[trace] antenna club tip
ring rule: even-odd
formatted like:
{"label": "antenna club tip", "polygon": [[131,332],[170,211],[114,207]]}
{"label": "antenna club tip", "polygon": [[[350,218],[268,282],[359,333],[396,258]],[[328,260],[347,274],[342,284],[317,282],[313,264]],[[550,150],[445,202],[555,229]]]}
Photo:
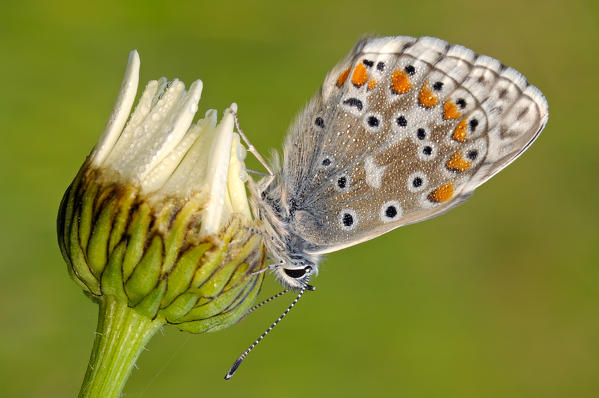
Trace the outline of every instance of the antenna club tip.
{"label": "antenna club tip", "polygon": [[227,373],[224,378],[225,380],[229,380],[234,374],[243,360],[245,358],[241,357],[236,360]]}

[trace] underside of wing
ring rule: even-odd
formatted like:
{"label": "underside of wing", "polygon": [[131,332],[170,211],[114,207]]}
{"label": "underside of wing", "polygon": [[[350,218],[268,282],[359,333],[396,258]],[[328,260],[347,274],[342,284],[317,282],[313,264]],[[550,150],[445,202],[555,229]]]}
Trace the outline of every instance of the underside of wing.
{"label": "underside of wing", "polygon": [[474,189],[510,163],[532,143],[547,122],[547,104],[543,95],[518,72],[489,57],[478,55],[468,49],[433,38],[390,37],[364,40],[328,74],[320,91],[298,118],[287,139],[282,174],[286,201],[294,213],[293,229],[311,244],[315,252],[326,253],[367,240],[400,226],[433,217],[453,207],[471,195]]}

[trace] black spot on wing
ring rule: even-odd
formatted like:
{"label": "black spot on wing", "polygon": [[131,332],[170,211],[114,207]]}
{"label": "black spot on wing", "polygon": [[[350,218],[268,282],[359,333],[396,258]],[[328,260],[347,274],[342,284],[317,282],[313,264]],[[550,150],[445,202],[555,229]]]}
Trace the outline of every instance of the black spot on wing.
{"label": "black spot on wing", "polygon": [[348,99],[343,101],[343,104],[345,104],[351,107],[355,107],[359,110],[361,111],[363,109],[363,105],[362,101],[356,98],[348,98]]}

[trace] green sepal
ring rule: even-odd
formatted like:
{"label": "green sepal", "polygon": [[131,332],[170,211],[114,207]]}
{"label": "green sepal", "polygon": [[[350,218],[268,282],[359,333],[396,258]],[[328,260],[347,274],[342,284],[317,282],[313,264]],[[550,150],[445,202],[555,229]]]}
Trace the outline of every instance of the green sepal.
{"label": "green sepal", "polygon": [[131,303],[135,305],[140,301],[157,285],[160,275],[162,260],[162,252],[163,248],[162,239],[158,236],[154,236],[151,244],[146,250],[145,254],[134,270],[126,285],[125,289]]}
{"label": "green sepal", "polygon": [[224,244],[217,248],[206,253],[203,263],[196,271],[192,281],[191,288],[195,290],[204,283],[210,278],[212,273],[218,268],[222,261],[226,252],[228,245]]}
{"label": "green sepal", "polygon": [[106,265],[108,252],[107,247],[108,241],[112,227],[112,222],[117,199],[113,197],[105,205],[101,207],[100,213],[96,217],[96,221],[87,246],[87,254],[88,264],[93,274],[98,277],[100,276],[103,270]]}
{"label": "green sepal", "polygon": [[146,240],[148,229],[152,219],[150,215],[151,213],[151,209],[147,203],[140,204],[131,221],[128,232],[129,237],[128,241],[127,248],[123,262],[123,278],[127,280],[142,257],[144,252],[144,247]]}
{"label": "green sepal", "polygon": [[197,306],[203,305],[210,302],[213,299],[205,297],[200,297],[197,302],[196,305]]}
{"label": "green sepal", "polygon": [[197,211],[199,207],[198,202],[191,200],[185,204],[178,213],[170,228],[169,233],[165,241],[165,257],[163,267],[163,273],[168,274],[174,265],[188,228],[190,219]]}
{"label": "green sepal", "polygon": [[167,291],[164,297],[162,307],[166,307],[170,305],[173,300],[187,289],[190,285],[195,271],[202,256],[212,245],[209,243],[203,243],[189,250],[182,255],[177,262],[171,273],[169,274]]}
{"label": "green sepal", "polygon": [[259,293],[260,293],[263,280],[265,274],[261,273],[252,281],[248,283],[249,285],[243,293],[237,297],[234,303],[232,304],[224,315],[230,315],[222,318],[223,324],[217,324],[206,332],[215,332],[224,329],[241,320],[245,316],[247,315],[247,311],[252,307]]}
{"label": "green sepal", "polygon": [[251,286],[247,288],[246,293],[242,294],[231,306],[231,310],[216,316],[206,319],[199,320],[174,324],[178,329],[195,333],[214,332],[225,328],[242,318],[253,304],[257,295],[259,294],[262,280],[264,274],[258,274],[254,282],[250,282]]}
{"label": "green sepal", "polygon": [[57,233],[58,241],[62,256],[67,264],[69,269],[71,269],[72,265],[69,252],[69,243],[71,226],[74,220],[72,216],[73,214],[74,196],[72,193],[73,187],[76,182],[75,180],[67,189],[61,200],[57,220]]}
{"label": "green sepal", "polygon": [[186,314],[193,308],[196,303],[198,299],[197,295],[190,293],[184,293],[176,298],[171,304],[160,312],[161,316],[162,316],[169,321],[177,321]]}
{"label": "green sepal", "polygon": [[231,224],[224,232],[217,247],[206,254],[201,267],[198,268],[193,279],[190,290],[197,293],[199,288],[201,288],[207,281],[211,279],[216,270],[220,267],[223,260],[229,249],[229,243],[234,233],[238,230],[235,224]]}
{"label": "green sepal", "polygon": [[166,289],[167,284],[166,280],[161,280],[159,284],[134,307],[136,311],[145,316],[149,317],[153,319],[159,311],[161,301]]}
{"label": "green sepal", "polygon": [[114,220],[108,243],[108,252],[110,253],[113,249],[121,240],[127,226],[127,222],[129,218],[130,209],[134,200],[135,200],[137,193],[137,189],[132,186],[124,188],[125,192],[119,195],[118,212]]}
{"label": "green sepal", "polygon": [[250,267],[250,266],[247,262],[243,262],[245,263],[240,264],[234,271],[231,277],[225,286],[223,290],[226,290],[231,288],[237,284],[239,282],[244,279],[248,276],[247,273]]}
{"label": "green sepal", "polygon": [[262,237],[254,235],[248,241],[230,262],[221,267],[196,291],[199,296],[209,297],[213,297],[223,290],[224,287],[239,264],[241,264],[251,253],[256,247],[261,238]]}
{"label": "green sepal", "polygon": [[72,265],[68,265],[67,268],[69,275],[75,282],[80,287],[84,290],[84,293],[89,291],[90,289],[80,278],[80,277],[75,271]]}
{"label": "green sepal", "polygon": [[97,184],[85,180],[82,182],[86,185],[83,187],[77,185],[75,194],[79,194],[82,189],[83,192],[79,208],[79,240],[83,251],[86,251],[93,224],[92,220],[93,214],[94,203],[99,187]]}
{"label": "green sepal", "polygon": [[100,295],[101,293],[98,279],[94,276],[89,268],[84,254],[79,242],[79,231],[78,229],[79,223],[75,222],[72,225],[69,238],[69,251],[72,265],[72,269],[78,280],[84,283],[88,290],[95,295]]}
{"label": "green sepal", "polygon": [[233,303],[247,286],[244,284],[240,284],[226,291],[221,292],[218,296],[214,298],[208,303],[195,307],[184,316],[181,317],[180,321],[195,321],[193,320],[204,319],[219,314]]}
{"label": "green sepal", "polygon": [[127,296],[124,290],[121,268],[127,242],[123,241],[114,249],[110,255],[107,266],[105,268],[102,274],[101,281],[101,290],[104,295],[112,295],[123,301],[127,301]]}

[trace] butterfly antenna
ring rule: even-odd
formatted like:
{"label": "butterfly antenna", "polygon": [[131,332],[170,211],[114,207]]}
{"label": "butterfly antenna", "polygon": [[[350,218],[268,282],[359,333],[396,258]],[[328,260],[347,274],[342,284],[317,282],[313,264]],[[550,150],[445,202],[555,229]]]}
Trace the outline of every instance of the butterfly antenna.
{"label": "butterfly antenna", "polygon": [[248,151],[253,154],[256,158],[263,166],[268,172],[269,177],[275,175],[268,165],[260,154],[256,149],[251,143],[247,137],[243,132],[239,124],[238,116],[236,110],[231,110],[234,120],[237,131],[245,143],[248,147]]}
{"label": "butterfly antenna", "polygon": [[[238,369],[242,362],[247,356],[262,339],[284,318],[295,305],[299,300],[305,292],[306,288],[302,288],[298,295],[290,305],[275,322],[274,321],[267,330],[263,332],[261,336],[252,344],[248,348],[233,364],[230,369],[227,373],[224,378],[226,380],[230,379]],[[284,291],[264,301],[267,302],[276,297],[284,293]],[[260,307],[263,303],[261,303],[255,307]]]}
{"label": "butterfly antenna", "polygon": [[260,303],[252,307],[246,312],[245,316],[249,315],[249,314],[262,306],[267,303],[283,295],[289,291],[286,289],[266,299]]}

